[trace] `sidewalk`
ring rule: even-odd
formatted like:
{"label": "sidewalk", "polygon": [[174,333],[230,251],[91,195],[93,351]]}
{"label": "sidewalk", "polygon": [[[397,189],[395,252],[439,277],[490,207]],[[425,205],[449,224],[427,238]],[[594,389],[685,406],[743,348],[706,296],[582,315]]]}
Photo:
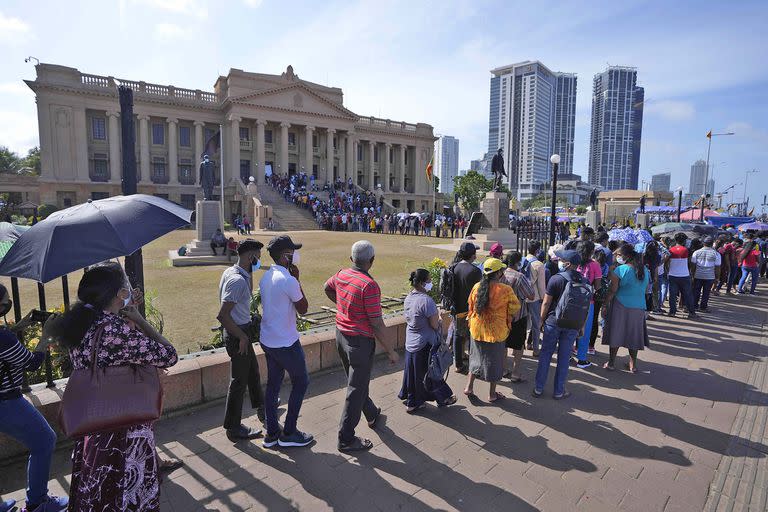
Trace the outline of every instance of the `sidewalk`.
{"label": "sidewalk", "polygon": [[[314,377],[298,426],[318,438],[312,448],[278,451],[264,450],[259,442],[231,444],[222,431],[223,402],[156,424],[160,453],[185,459],[186,465],[162,485],[162,511],[229,510],[408,510],[479,510],[483,512],[541,510],[637,510],[641,511],[766,510],[768,467],[768,346],[764,325],[768,315],[765,296],[712,297],[711,312],[698,321],[662,318],[649,322],[652,349],[640,352],[640,373],[607,372],[597,365],[587,370],[572,369],[568,378],[573,397],[559,403],[550,398],[551,384],[542,399],[531,398],[531,383],[501,385],[508,398],[499,405],[486,403],[488,385],[478,381],[475,390],[481,401],[473,405],[461,394],[465,377],[451,374],[449,381],[460,401],[445,410],[430,406],[419,415],[408,415],[396,397],[403,373],[379,362],[370,392],[386,417],[375,433],[362,422],[357,432],[374,440],[374,450],[355,458],[336,452],[336,433],[345,391],[341,371]],[[24,463],[1,468],[3,496],[24,499]],[[59,450],[54,457],[51,492],[62,494],[67,487],[70,469],[69,450]],[[528,356],[523,363],[531,381],[536,362]],[[606,359],[606,349],[598,345],[600,366]],[[255,414],[246,423],[255,424]]]}

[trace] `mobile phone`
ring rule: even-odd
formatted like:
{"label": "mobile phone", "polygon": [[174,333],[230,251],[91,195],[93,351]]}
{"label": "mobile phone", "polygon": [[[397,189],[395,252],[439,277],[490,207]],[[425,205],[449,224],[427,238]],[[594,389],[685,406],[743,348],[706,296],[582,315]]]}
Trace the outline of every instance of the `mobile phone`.
{"label": "mobile phone", "polygon": [[51,312],[39,310],[33,310],[32,313],[31,320],[34,322],[38,322],[42,324],[46,322],[53,313]]}

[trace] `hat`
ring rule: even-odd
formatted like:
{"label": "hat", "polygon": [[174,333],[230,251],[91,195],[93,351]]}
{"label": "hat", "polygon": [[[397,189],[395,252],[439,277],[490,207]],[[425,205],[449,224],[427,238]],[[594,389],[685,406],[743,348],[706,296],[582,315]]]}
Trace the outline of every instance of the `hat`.
{"label": "hat", "polygon": [[461,245],[459,250],[463,255],[468,256],[474,255],[479,248],[479,247],[475,245],[471,242],[463,242]]}
{"label": "hat", "polygon": [[554,252],[559,260],[573,264],[578,265],[581,263],[581,257],[577,251],[573,250],[559,250]]}
{"label": "hat", "polygon": [[714,242],[714,240],[712,236],[705,236],[702,242],[706,245],[712,245]]}
{"label": "hat", "polygon": [[491,246],[490,251],[490,255],[495,258],[500,258],[503,254],[503,247],[500,243],[495,243]]}
{"label": "hat", "polygon": [[499,259],[491,257],[485,260],[483,264],[483,273],[487,275],[504,269],[508,267]]}
{"label": "hat", "polygon": [[564,246],[562,245],[564,244],[555,244],[549,248],[547,253],[551,260],[552,259],[557,259],[556,252],[562,250]]}
{"label": "hat", "polygon": [[291,238],[287,235],[281,235],[271,239],[267,246],[267,250],[272,253],[275,252],[280,252],[286,250],[294,250],[302,248],[302,244],[297,244],[293,242]]}

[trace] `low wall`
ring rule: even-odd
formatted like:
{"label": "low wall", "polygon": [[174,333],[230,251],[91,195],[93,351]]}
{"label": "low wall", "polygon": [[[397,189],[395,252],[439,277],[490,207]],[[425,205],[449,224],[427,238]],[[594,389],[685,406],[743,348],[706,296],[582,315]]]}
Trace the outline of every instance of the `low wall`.
{"label": "low wall", "polygon": [[[230,378],[230,360],[223,348],[213,351],[184,357],[163,375],[164,397],[164,416],[168,414],[221,398],[226,396]],[[311,331],[301,336],[300,341],[305,353],[306,362],[309,373],[314,373],[340,367],[340,361],[335,342],[335,329],[330,328],[320,331]],[[60,443],[66,441],[58,427],[57,416],[66,380],[57,381],[57,388],[47,388],[36,385],[25,397],[40,411],[57,433]],[[401,315],[385,318],[387,341],[402,350],[405,342],[405,318]],[[28,452],[25,447],[11,438],[0,434],[0,463]],[[256,346],[256,351],[262,382],[265,383],[267,374],[264,354],[260,346]],[[377,344],[376,354],[383,353],[381,345]]]}

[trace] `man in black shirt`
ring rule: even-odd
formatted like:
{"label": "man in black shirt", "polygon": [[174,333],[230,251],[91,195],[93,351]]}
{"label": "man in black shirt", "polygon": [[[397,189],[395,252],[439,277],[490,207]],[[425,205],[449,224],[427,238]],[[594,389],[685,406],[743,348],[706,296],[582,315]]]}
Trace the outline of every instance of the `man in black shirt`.
{"label": "man in black shirt", "polygon": [[454,321],[455,331],[453,344],[455,368],[458,373],[468,373],[464,358],[464,347],[469,338],[469,329],[467,320],[468,304],[468,298],[475,284],[481,280],[482,272],[475,264],[477,247],[471,242],[464,242],[458,252],[459,262],[453,265],[453,272],[454,276],[453,285]]}

